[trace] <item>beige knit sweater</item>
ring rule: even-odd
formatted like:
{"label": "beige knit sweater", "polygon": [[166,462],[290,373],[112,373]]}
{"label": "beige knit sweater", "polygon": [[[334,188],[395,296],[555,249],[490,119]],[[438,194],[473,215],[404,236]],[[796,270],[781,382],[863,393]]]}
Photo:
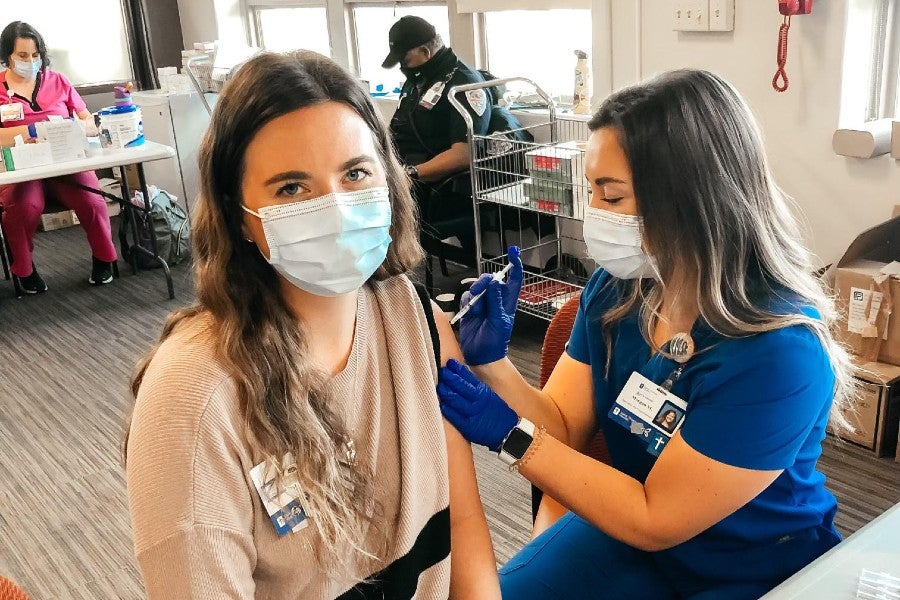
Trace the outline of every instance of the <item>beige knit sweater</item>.
{"label": "beige knit sweater", "polygon": [[365,460],[376,474],[376,495],[385,515],[380,527],[388,532],[391,542],[376,577],[383,585],[350,589],[336,582],[318,565],[313,549],[320,542],[315,524],[279,538],[248,474],[263,459],[249,451],[235,384],[216,359],[216,336],[208,319],[198,319],[177,329],[160,348],[146,372],[136,403],[128,447],[127,482],[136,553],[149,598],[171,600],[186,598],[332,599],[346,592],[346,598],[398,598],[447,599],[449,586],[449,499],[446,446],[435,389],[436,370],[431,339],[419,299],[405,276],[369,285],[361,290],[354,339],[348,365],[332,380],[333,398],[341,399],[360,462]]}

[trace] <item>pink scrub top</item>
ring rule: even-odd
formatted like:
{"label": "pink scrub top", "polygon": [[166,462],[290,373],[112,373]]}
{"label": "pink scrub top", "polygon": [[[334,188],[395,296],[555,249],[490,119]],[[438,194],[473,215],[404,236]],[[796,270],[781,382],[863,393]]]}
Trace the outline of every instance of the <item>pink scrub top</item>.
{"label": "pink scrub top", "polygon": [[3,127],[16,127],[48,120],[49,115],[55,115],[67,118],[74,115],[80,111],[86,109],[86,105],[74,87],[64,75],[49,69],[44,69],[39,73],[35,91],[32,98],[26,98],[12,92],[8,87],[6,80],[7,70],[0,71],[0,105],[19,103],[23,105],[24,119],[19,121],[8,121],[0,124]]}

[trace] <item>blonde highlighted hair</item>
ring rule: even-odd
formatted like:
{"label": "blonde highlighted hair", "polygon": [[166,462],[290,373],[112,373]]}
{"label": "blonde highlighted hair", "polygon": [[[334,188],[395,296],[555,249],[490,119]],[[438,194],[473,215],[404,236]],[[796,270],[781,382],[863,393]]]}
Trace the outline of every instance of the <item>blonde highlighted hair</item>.
{"label": "blonde highlighted hair", "polygon": [[[852,364],[844,347],[835,340],[831,331],[837,317],[834,301],[824,282],[816,274],[811,254],[803,244],[801,232],[786,195],[775,184],[764,150],[762,135],[748,105],[733,86],[720,77],[704,70],[675,70],[610,95],[588,124],[591,131],[609,127],[616,131],[631,168],[635,197],[643,222],[643,239],[657,263],[661,280],[620,282],[622,299],[604,317],[603,330],[610,358],[612,354],[612,331],[616,324],[640,305],[641,332],[652,348],[652,332],[658,320],[665,286],[680,265],[696,274],[696,289],[681,292],[695,294],[701,317],[720,335],[737,338],[797,325],[806,326],[817,336],[829,358],[835,378],[831,426],[838,429],[850,428],[840,409],[850,409],[855,393]],[[810,317],[797,310],[779,310],[772,305],[780,296],[789,303],[812,306],[820,318]]]}

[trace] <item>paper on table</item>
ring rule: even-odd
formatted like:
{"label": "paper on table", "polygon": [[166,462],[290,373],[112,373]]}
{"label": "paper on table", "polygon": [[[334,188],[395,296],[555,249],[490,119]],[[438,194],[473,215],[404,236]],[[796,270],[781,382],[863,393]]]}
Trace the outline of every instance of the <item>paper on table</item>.
{"label": "paper on table", "polygon": [[53,161],[50,144],[46,143],[25,143],[21,135],[14,137],[15,145],[3,149],[5,167],[11,171],[51,164]]}
{"label": "paper on table", "polygon": [[79,123],[73,120],[59,118],[48,121],[36,123],[37,134],[40,140],[49,142],[52,150],[53,161],[57,163],[85,158],[85,138],[84,131]]}

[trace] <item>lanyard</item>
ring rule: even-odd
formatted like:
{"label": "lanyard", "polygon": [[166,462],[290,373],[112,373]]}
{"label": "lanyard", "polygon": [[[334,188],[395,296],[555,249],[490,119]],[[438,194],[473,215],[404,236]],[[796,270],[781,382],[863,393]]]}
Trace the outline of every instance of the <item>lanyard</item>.
{"label": "lanyard", "polygon": [[695,344],[690,334],[691,333],[681,332],[674,335],[667,344],[669,348],[668,353],[679,364],[669,375],[660,386],[667,391],[671,391],[672,386],[677,382],[682,374],[687,363],[694,355],[695,349]]}

